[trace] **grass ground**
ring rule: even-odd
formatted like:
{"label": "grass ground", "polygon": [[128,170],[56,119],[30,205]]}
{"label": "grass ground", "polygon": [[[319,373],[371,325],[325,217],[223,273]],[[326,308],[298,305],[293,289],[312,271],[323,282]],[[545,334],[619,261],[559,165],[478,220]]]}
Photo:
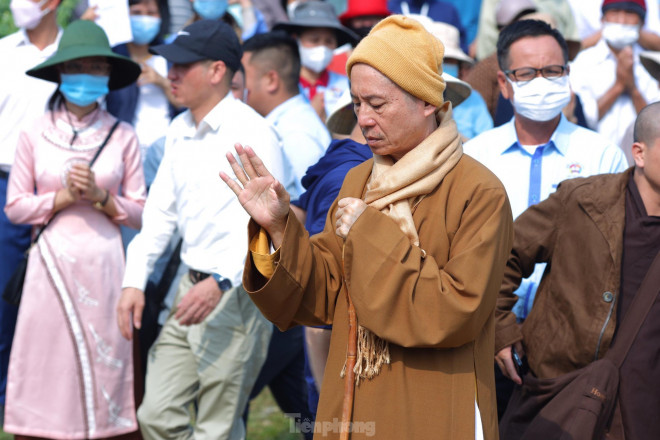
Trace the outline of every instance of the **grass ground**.
{"label": "grass ground", "polygon": [[301,440],[303,435],[290,432],[290,419],[285,416],[275,402],[268,388],[265,388],[250,404],[250,415],[248,421],[247,440]]}
{"label": "grass ground", "polygon": [[[261,394],[250,403],[250,416],[248,422],[247,440],[298,440],[302,439],[302,435],[290,432],[290,424],[289,420],[281,411],[272,397],[267,387]],[[0,440],[13,440],[13,436],[0,431]]]}

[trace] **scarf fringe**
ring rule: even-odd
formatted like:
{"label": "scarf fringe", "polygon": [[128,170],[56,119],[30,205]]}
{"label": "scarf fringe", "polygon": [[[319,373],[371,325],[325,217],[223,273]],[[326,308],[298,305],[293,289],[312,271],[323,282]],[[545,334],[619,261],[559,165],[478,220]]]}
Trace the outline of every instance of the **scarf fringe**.
{"label": "scarf fringe", "polygon": [[[366,379],[370,380],[379,374],[383,365],[390,364],[390,360],[389,343],[362,326],[358,326],[356,363],[354,369],[356,385],[359,385],[361,379]],[[339,377],[344,378],[346,374],[346,360]]]}

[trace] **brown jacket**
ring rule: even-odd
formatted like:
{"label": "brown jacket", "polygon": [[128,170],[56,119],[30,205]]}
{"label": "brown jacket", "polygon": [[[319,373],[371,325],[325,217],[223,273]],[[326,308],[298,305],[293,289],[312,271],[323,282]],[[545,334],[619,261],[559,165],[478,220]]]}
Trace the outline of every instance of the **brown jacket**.
{"label": "brown jacket", "polygon": [[[531,370],[540,378],[555,377],[582,367],[603,356],[610,345],[615,329],[625,215],[625,191],[631,170],[615,175],[607,174],[564,181],[548,199],[531,207],[518,217],[514,224],[514,245],[506,268],[503,284],[497,301],[496,320],[496,352],[514,342],[522,340]],[[530,276],[536,262],[549,262],[538,289],[532,310],[521,328],[516,322],[516,316],[510,311],[518,298],[513,294],[522,277]]]}
{"label": "brown jacket", "polygon": [[[391,365],[386,365],[377,377],[356,387],[353,417],[355,432],[351,438],[473,440],[475,384],[486,440],[497,439],[497,423],[493,380],[494,308],[504,266],[512,241],[512,221],[509,203],[504,189],[493,173],[465,154],[434,191],[422,200],[412,214],[420,237],[421,249],[412,245],[393,220],[369,207],[354,224],[345,243],[343,267],[359,323],[390,342]],[[311,239],[290,213],[277,269],[268,282],[257,271],[250,256],[246,262],[244,281],[246,289],[267,318],[283,329],[299,324],[334,324],[317,417],[318,438],[337,439],[344,384],[340,375],[346,356],[348,325],[346,293],[342,279],[342,239],[335,234],[336,201],[330,210],[324,231]],[[370,160],[348,172],[338,198],[362,197],[374,162]],[[258,232],[258,226],[252,222],[249,227],[250,238]]]}

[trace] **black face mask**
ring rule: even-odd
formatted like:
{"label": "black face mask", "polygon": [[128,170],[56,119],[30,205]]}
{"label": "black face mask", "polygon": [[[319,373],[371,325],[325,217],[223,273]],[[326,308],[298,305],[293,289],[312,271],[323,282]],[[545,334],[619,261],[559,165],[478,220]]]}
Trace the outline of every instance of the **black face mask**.
{"label": "black face mask", "polygon": [[360,38],[360,40],[367,36],[370,31],[373,27],[365,26],[363,27],[351,28]]}

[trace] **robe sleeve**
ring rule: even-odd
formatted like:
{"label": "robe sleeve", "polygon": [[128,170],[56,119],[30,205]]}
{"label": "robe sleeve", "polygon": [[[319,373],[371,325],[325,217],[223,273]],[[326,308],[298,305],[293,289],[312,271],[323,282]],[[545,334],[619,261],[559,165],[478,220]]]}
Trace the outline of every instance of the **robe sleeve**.
{"label": "robe sleeve", "polygon": [[[460,226],[453,237],[448,261],[441,269],[433,257],[411,244],[393,220],[373,208],[368,208],[353,225],[345,243],[334,233],[334,222],[328,220],[324,231],[310,239],[293,214],[289,214],[279,259],[271,278],[267,279],[257,270],[251,255],[247,258],[244,279],[245,288],[267,318],[283,330],[297,324],[315,325],[332,323],[338,296],[344,285],[342,269],[348,282],[348,290],[356,309],[358,322],[382,338],[404,347],[457,347],[474,340],[480,335],[486,322],[492,317],[506,259],[510,252],[512,237],[512,221],[509,203],[503,188],[490,188],[477,191],[463,209]],[[259,226],[252,221],[249,226],[249,238],[259,233]],[[332,219],[337,206],[335,201],[328,214],[328,219]]]}
{"label": "robe sleeve", "polygon": [[270,279],[275,271],[276,265],[279,259],[279,249],[271,254],[270,251],[270,241],[267,232],[262,228],[260,228],[259,233],[252,238],[249,246],[250,254],[256,268],[263,277]]}
{"label": "robe sleeve", "polygon": [[519,216],[514,223],[514,240],[512,249],[505,268],[503,282],[498,296],[495,315],[496,320],[495,339],[495,349],[496,353],[505,347],[522,340],[523,336],[515,315],[512,310],[519,297],[514,293],[521,283],[522,279],[530,276],[533,273],[536,263],[550,262],[557,234],[557,228],[561,219],[561,214],[565,208],[562,202],[561,184],[557,191],[550,195],[548,199],[530,207]]}
{"label": "robe sleeve", "polygon": [[[243,283],[246,290],[265,316],[282,331],[296,325],[317,325],[332,324],[337,298],[342,286],[341,273],[341,239],[335,235],[331,225],[326,225],[325,231],[312,239],[290,210],[282,244],[278,251],[280,258],[272,263],[274,270],[269,278],[261,273],[255,263],[255,254],[249,252],[244,272]],[[253,242],[262,228],[251,219],[248,229],[249,241]],[[336,206],[336,201],[331,210],[330,216]],[[263,268],[261,261],[258,265]]]}
{"label": "robe sleeve", "polygon": [[367,208],[352,227],[347,237],[345,253],[346,277],[351,298],[355,306],[358,323],[385,340],[406,347],[453,348],[477,339],[487,321],[492,317],[506,259],[511,249],[512,233],[512,217],[505,191],[501,188],[485,188],[475,192],[463,208],[459,226],[451,242],[448,261],[441,267],[432,255],[426,253],[422,248],[412,245],[393,220],[374,208]]}

